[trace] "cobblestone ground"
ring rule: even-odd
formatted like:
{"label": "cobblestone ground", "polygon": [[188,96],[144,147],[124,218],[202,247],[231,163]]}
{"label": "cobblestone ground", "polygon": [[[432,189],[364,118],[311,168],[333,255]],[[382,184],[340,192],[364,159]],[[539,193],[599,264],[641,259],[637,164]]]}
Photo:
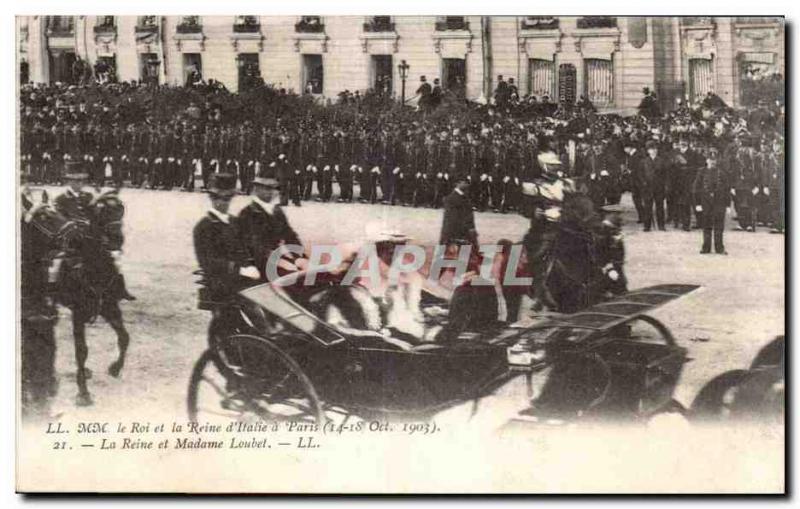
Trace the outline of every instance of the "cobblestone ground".
{"label": "cobblestone ground", "polygon": [[[205,348],[208,313],[196,309],[196,288],[192,271],[196,268],[191,235],[193,225],[204,213],[208,200],[204,194],[126,189],[121,193],[126,204],[124,270],[131,290],[139,300],[121,304],[132,339],[128,360],[120,380],[106,375],[106,368],[116,355],[116,340],[110,328],[100,320],[87,329],[90,354],[88,365],[95,374],[89,384],[96,404],[89,409],[75,407],[74,355],[69,312],[62,309],[57,331],[58,343],[57,369],[62,383],[52,411],[72,418],[125,419],[134,408],[139,419],[149,414],[163,418],[185,419],[186,390],[192,365]],[[658,310],[654,315],[668,325],[693,360],[687,364],[675,395],[678,400],[688,405],[701,386],[715,375],[729,369],[747,366],[760,347],[784,330],[784,235],[770,235],[765,227],[756,233],[734,231],[731,220],[725,237],[729,256],[699,256],[700,232],[673,231],[645,233],[636,225],[630,199],[625,197],[627,272],[631,289],[662,283],[698,283],[704,288]],[[432,245],[438,237],[442,214],[439,210],[356,204],[322,204],[314,202],[287,208],[287,214],[305,244],[344,242],[363,232],[367,222],[378,222],[384,227],[402,231],[422,244]],[[520,239],[527,227],[527,220],[516,214],[479,213],[476,222],[483,243],[503,238]],[[512,384],[479,411],[496,416],[513,411],[526,402],[522,384]],[[247,200],[237,196],[232,208],[237,211]]]}

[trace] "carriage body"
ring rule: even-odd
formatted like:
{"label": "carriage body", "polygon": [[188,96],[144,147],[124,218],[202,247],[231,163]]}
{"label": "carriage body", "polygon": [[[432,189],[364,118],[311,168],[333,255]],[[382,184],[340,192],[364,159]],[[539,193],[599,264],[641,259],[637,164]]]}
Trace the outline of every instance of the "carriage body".
{"label": "carriage body", "polygon": [[[615,408],[633,415],[646,415],[662,407],[669,401],[686,357],[686,350],[677,346],[665,326],[642,313],[697,288],[689,285],[665,285],[639,291],[575,314],[542,320],[535,324],[493,325],[478,331],[465,331],[445,342],[413,344],[393,340],[380,333],[347,334],[331,326],[295,300],[280,285],[264,284],[239,292],[244,305],[239,309],[249,325],[235,332],[217,347],[240,377],[258,381],[256,392],[272,406],[276,399],[304,401],[293,405],[302,409],[303,417],[320,420],[323,413],[330,410],[367,417],[404,418],[428,418],[445,409],[488,396],[505,383],[522,374],[529,376],[548,367],[571,364],[574,357],[600,359],[605,377],[600,398],[608,409]],[[630,322],[643,321],[654,328],[661,341],[642,346],[619,332]],[[298,371],[294,388],[279,395],[271,387],[283,384],[282,377],[267,374],[281,370]],[[242,343],[280,353],[281,361],[256,360],[260,354],[241,352]],[[190,394],[190,418],[196,418],[197,404],[195,396]]]}

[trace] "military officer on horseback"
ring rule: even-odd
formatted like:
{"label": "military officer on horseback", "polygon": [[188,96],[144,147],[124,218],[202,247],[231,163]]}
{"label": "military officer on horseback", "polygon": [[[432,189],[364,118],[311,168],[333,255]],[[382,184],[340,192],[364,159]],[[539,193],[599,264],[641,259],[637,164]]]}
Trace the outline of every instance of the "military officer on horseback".
{"label": "military officer on horseback", "polygon": [[561,219],[563,203],[566,195],[575,192],[575,184],[573,180],[564,177],[561,167],[561,159],[553,152],[548,150],[539,154],[537,161],[542,173],[530,182],[522,182],[522,193],[529,201],[529,206],[524,208],[531,214],[530,228],[523,241],[527,251],[530,268],[533,277],[532,296],[534,300],[534,309],[538,311],[547,308],[554,309],[556,305],[546,288],[544,275],[547,271],[547,263],[548,253],[558,231],[558,226]]}
{"label": "military officer on horseback", "polygon": [[[103,206],[105,201],[110,197],[118,200],[117,191],[110,191],[96,196],[85,190],[89,174],[81,169],[80,162],[69,160],[66,164],[65,178],[68,183],[67,190],[55,198],[55,208],[68,219],[87,224],[91,222],[94,214],[93,210],[99,205]],[[137,300],[126,288],[124,277],[121,272],[119,261],[121,253],[122,238],[114,244],[120,244],[109,248],[109,254],[114,260],[114,266],[118,274],[118,284],[117,288],[121,299],[132,301]]]}

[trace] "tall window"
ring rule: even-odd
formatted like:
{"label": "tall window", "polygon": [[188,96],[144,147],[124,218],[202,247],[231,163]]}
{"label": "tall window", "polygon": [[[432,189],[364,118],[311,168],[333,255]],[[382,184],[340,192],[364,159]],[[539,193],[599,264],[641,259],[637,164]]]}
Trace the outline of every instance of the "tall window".
{"label": "tall window", "polygon": [[713,91],[713,84],[712,61],[709,59],[691,59],[689,62],[690,88],[690,95],[693,101],[702,101],[709,92]]}
{"label": "tall window", "polygon": [[302,68],[303,90],[304,94],[313,94],[315,95],[322,94],[324,89],[324,70],[323,66],[322,55],[316,54],[304,54],[302,57]]}
{"label": "tall window", "polygon": [[238,87],[239,91],[244,91],[252,88],[258,85],[261,80],[259,57],[259,53],[243,53],[238,55],[237,59],[238,77]]}
{"label": "tall window", "polygon": [[373,80],[373,87],[376,92],[386,95],[391,95],[393,82],[393,60],[392,55],[372,55],[371,59]]}
{"label": "tall window", "polygon": [[529,59],[530,70],[529,93],[539,98],[546,96],[552,99],[554,97],[555,81],[555,64],[551,61],[539,59]]}
{"label": "tall window", "polygon": [[770,52],[749,52],[739,54],[739,68],[740,100],[742,105],[747,106],[756,105],[761,99],[771,103],[775,101],[783,102],[785,87],[784,79],[777,64],[777,54]]}
{"label": "tall window", "polygon": [[597,105],[610,105],[613,101],[613,64],[611,60],[595,59],[587,59],[585,62],[585,94],[591,102]]}
{"label": "tall window", "polygon": [[69,35],[73,33],[74,25],[74,21],[72,16],[50,16],[47,20],[47,27],[50,34],[60,34]]}
{"label": "tall window", "polygon": [[100,33],[115,32],[115,16],[98,16],[96,22],[94,29],[95,33]]}

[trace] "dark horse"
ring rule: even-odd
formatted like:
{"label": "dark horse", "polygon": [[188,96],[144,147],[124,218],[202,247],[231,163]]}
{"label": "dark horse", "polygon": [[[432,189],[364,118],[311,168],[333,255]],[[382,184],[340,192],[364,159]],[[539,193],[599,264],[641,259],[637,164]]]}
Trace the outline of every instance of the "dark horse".
{"label": "dark horse", "polygon": [[547,297],[559,313],[573,313],[609,298],[627,292],[627,285],[622,268],[624,252],[618,227],[603,218],[595,209],[591,200],[584,194],[576,193],[565,196],[561,219],[552,238],[541,246],[539,255],[544,257],[545,274],[532,276],[545,278],[544,285]]}
{"label": "dark horse", "polygon": [[87,386],[87,380],[92,375],[86,366],[88,351],[85,333],[86,324],[94,321],[97,316],[102,316],[117,334],[119,352],[118,357],[108,368],[108,373],[114,377],[118,377],[124,365],[126,352],[129,344],[129,335],[124,325],[119,304],[124,294],[124,284],[112,253],[117,252],[121,249],[124,239],[122,232],[122,219],[124,215],[124,206],[115,191],[109,191],[95,198],[90,206],[88,221],[77,221],[80,233],[60,255],[61,261],[57,289],[57,300],[71,311],[77,368],[76,378],[78,387],[77,404],[81,406],[92,405],[92,399]]}
{"label": "dark horse", "polygon": [[22,214],[20,228],[20,237],[21,353],[21,384],[23,416],[34,415],[47,415],[49,398],[57,392],[58,383],[55,373],[55,361],[56,347],[54,328],[58,317],[51,293],[49,271],[53,257],[72,241],[77,231],[76,224],[66,218],[49,205],[47,194],[43,191],[41,203],[34,203],[32,193],[25,193],[21,196]]}

